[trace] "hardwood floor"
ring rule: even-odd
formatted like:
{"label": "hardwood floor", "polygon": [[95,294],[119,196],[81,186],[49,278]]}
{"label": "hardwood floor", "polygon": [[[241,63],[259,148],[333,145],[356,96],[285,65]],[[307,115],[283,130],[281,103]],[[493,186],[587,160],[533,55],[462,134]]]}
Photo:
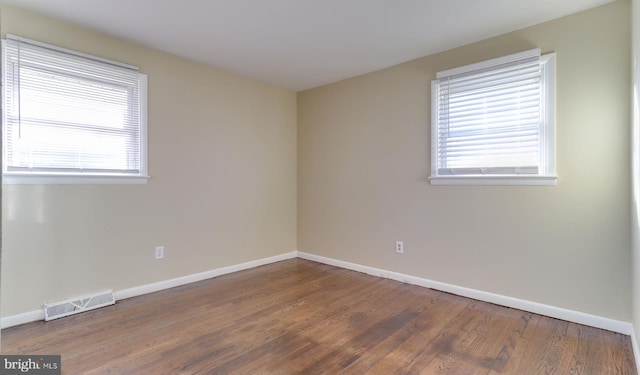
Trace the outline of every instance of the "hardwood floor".
{"label": "hardwood floor", "polygon": [[45,323],[37,322],[2,330],[2,354],[62,354],[62,374],[409,374],[637,374],[629,337],[614,333],[402,283],[299,259],[293,259],[155,293],[120,301],[116,305]]}

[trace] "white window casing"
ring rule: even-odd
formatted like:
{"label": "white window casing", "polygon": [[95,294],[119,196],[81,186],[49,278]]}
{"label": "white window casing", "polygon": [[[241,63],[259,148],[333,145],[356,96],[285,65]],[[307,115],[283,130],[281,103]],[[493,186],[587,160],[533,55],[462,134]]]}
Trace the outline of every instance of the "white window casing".
{"label": "white window casing", "polygon": [[430,180],[433,185],[471,184],[488,185],[555,185],[557,178],[555,168],[555,53],[540,55],[539,48],[519,53],[440,72],[432,83],[432,133],[431,172]]}
{"label": "white window casing", "polygon": [[147,76],[139,72],[137,67],[10,35],[3,42],[3,101],[5,109],[3,119],[3,183],[108,184],[147,183]]}

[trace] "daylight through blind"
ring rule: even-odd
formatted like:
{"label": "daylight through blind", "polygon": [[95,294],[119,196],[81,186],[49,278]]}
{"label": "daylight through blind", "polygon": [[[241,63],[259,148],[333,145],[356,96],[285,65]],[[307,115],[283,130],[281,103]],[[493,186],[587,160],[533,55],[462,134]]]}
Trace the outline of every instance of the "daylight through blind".
{"label": "daylight through blind", "polygon": [[140,76],[137,70],[103,61],[15,39],[8,38],[5,42],[5,99],[6,107],[5,142],[5,172],[13,173],[131,175],[138,176],[141,172],[141,110]]}
{"label": "daylight through blind", "polygon": [[537,174],[541,166],[540,152],[541,142],[541,72],[539,56],[536,56],[492,67],[445,77],[438,79],[437,136],[438,175],[474,174]]}

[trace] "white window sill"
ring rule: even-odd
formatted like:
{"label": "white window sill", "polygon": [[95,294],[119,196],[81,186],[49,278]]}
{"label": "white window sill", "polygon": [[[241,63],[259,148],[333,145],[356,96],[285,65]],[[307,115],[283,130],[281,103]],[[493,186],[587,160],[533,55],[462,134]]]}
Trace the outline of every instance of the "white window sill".
{"label": "white window sill", "polygon": [[49,174],[8,174],[4,173],[2,177],[2,184],[7,185],[21,185],[38,184],[61,185],[97,185],[108,184],[115,185],[138,184],[146,184],[150,176],[135,176],[113,175],[71,175]]}
{"label": "white window sill", "polygon": [[465,176],[433,176],[429,177],[431,185],[518,185],[541,186],[556,186],[558,176],[526,176],[524,175],[516,176],[494,175],[496,176],[480,175],[467,175]]}

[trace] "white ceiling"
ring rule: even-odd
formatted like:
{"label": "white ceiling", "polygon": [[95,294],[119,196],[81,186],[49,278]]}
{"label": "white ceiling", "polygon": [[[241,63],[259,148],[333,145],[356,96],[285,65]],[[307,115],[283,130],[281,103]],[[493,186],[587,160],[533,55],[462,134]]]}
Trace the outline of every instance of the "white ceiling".
{"label": "white ceiling", "polygon": [[376,70],[522,28],[607,3],[614,0],[179,0],[1,0],[6,3],[85,26],[164,51],[296,91],[307,89]]}

